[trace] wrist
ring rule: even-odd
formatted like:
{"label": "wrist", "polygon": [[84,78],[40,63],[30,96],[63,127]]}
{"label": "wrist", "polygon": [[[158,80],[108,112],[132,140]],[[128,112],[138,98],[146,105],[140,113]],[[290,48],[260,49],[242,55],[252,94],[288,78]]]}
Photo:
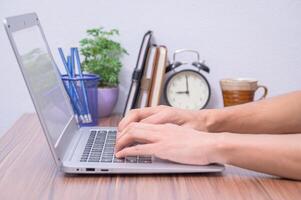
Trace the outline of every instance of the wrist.
{"label": "wrist", "polygon": [[232,141],[231,143],[231,139],[233,134],[232,133],[222,132],[224,133],[215,134],[211,134],[211,135],[213,138],[213,142],[210,149],[211,149],[209,154],[211,155],[209,161],[211,163],[230,164],[231,162],[231,152],[235,145],[234,146]]}
{"label": "wrist", "polygon": [[223,125],[222,124],[226,121],[227,117],[227,112],[224,111],[224,109],[208,109],[203,111],[205,112],[203,113],[199,113],[204,116],[205,120],[204,118],[205,130],[208,132],[219,132],[226,131],[222,129]]}

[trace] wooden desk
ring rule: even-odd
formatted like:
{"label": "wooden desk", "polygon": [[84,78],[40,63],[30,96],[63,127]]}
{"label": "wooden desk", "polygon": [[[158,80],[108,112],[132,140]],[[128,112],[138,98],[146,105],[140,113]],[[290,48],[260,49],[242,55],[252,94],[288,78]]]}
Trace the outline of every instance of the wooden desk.
{"label": "wooden desk", "polygon": [[[92,199],[160,199],[164,200],[171,199],[252,199],[258,200],[263,199],[301,199],[301,182],[286,180],[229,166],[223,173],[213,174],[183,175],[113,175],[106,176],[102,175],[96,175],[66,176],[57,170],[51,155],[37,118],[35,114],[24,114],[0,140],[0,200],[13,199],[64,199],[69,200],[81,199],[85,200]],[[116,125],[120,118],[116,116],[101,120],[101,125]]]}

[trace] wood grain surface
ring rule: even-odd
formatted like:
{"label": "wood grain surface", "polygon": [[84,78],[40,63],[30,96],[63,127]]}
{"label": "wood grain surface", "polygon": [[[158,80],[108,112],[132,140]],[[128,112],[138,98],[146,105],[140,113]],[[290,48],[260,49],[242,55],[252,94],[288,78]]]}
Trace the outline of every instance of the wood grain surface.
{"label": "wood grain surface", "polygon": [[[140,199],[144,200],[151,199],[220,199],[252,199],[256,200],[267,199],[301,199],[301,182],[287,180],[230,166],[227,166],[223,173],[186,175],[82,175],[65,175],[56,169],[55,163],[52,158],[40,125],[35,114],[24,114],[0,140],[0,200],[23,199],[58,199],[75,200],[80,199],[84,200],[93,199]],[[113,117],[104,119],[100,122],[103,125],[109,125],[113,126],[117,124],[120,118],[118,115]]]}

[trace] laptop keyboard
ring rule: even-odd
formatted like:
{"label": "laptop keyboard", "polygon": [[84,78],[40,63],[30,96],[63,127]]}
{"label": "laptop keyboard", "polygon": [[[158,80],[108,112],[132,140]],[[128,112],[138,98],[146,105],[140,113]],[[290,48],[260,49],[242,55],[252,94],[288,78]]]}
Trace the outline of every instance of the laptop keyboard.
{"label": "laptop keyboard", "polygon": [[152,163],[152,159],[151,156],[130,156],[123,158],[119,158],[115,157],[114,150],[116,139],[116,137],[117,131],[113,130],[91,130],[90,133],[88,140],[80,160],[80,162],[91,162],[114,163]]}

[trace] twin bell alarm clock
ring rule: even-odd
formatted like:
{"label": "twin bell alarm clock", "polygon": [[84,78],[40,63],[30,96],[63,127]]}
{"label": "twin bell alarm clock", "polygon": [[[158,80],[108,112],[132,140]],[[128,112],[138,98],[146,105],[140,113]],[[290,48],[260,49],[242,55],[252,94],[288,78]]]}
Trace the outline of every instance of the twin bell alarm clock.
{"label": "twin bell alarm clock", "polygon": [[[204,61],[201,61],[198,51],[194,50],[186,49],[182,49],[174,52],[173,56],[173,60],[171,64],[167,66],[166,71],[167,79],[164,86],[164,94],[166,102],[169,106],[180,108],[193,110],[197,110],[205,108],[208,103],[210,99],[211,92],[210,85],[207,79],[204,75],[205,73],[209,73],[210,71],[209,67],[205,65]],[[176,60],[176,55],[185,52],[192,53],[196,55],[196,60],[192,62],[181,62]]]}

